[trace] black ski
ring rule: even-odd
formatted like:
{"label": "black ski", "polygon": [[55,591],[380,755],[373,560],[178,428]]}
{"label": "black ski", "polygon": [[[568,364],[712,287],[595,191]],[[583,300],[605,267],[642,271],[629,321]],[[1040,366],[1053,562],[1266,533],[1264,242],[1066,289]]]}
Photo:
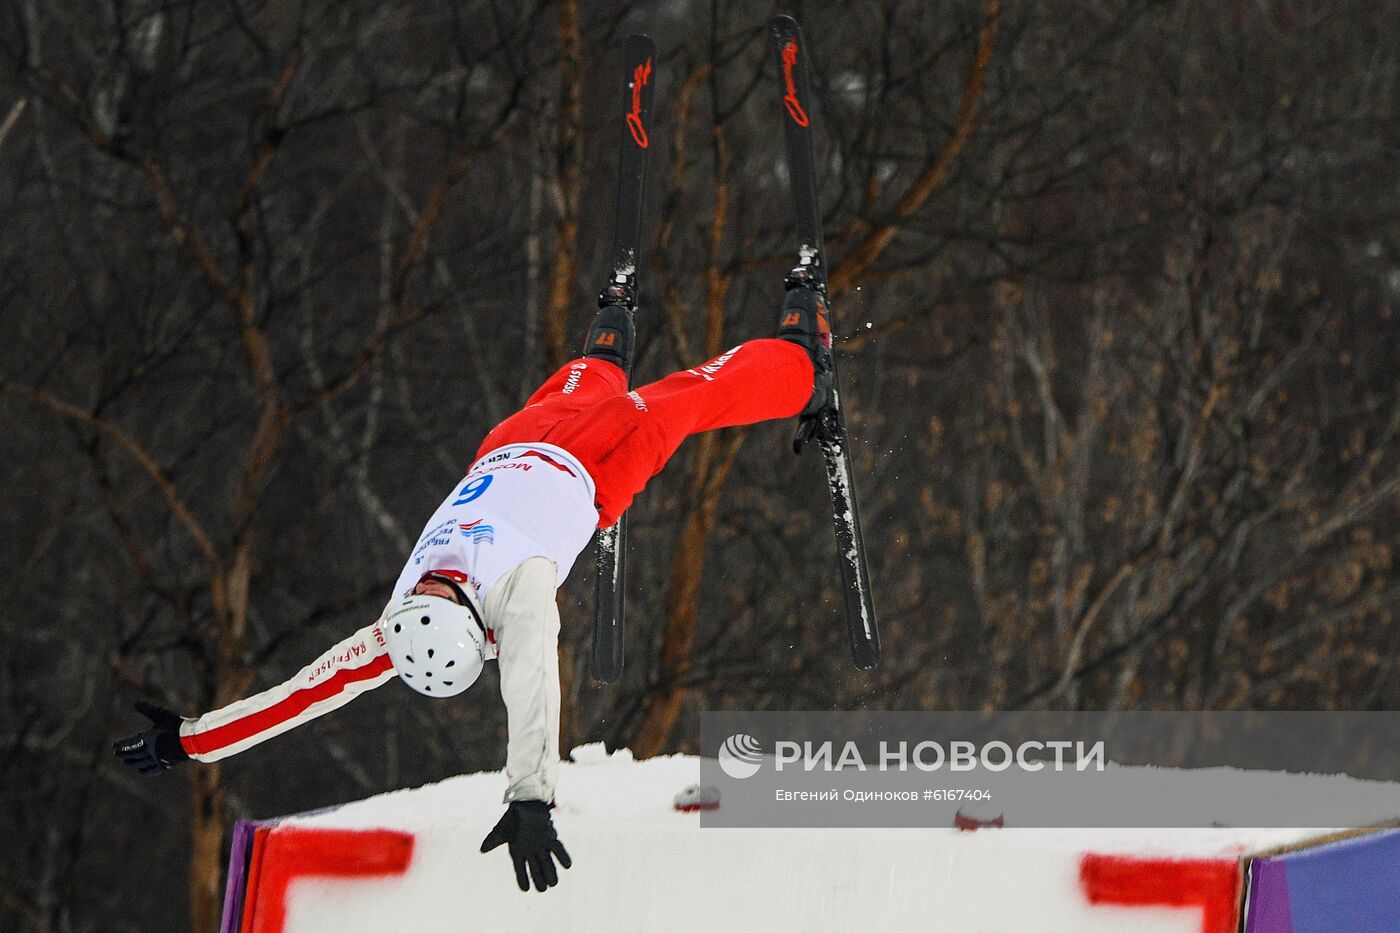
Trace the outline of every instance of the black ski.
{"label": "black ski", "polygon": [[[801,424],[793,447],[798,454],[809,440],[817,440],[823,452],[833,512],[834,526],[852,659],[857,668],[869,670],[880,664],[880,646],[838,384],[834,371],[832,404],[817,417]],[[825,299],[827,273],[817,189],[811,121],[811,98],[806,46],[799,25],[789,16],[777,16],[771,21],[770,30],[781,89],[790,185],[799,237],[798,264],[805,267]]]}
{"label": "black ski", "polygon": [[[599,307],[611,304],[625,307],[630,318],[637,308],[637,273],[640,255],[642,205],[652,93],[652,72],[656,49],[651,39],[644,35],[631,35],[624,44],[624,118],[621,131],[619,179],[612,274],[599,299]],[[601,683],[612,683],[620,677],[623,668],[626,518],[625,513],[613,527],[599,531],[596,544],[597,566],[591,664],[593,678]],[[623,363],[630,384],[632,360],[629,356]]]}

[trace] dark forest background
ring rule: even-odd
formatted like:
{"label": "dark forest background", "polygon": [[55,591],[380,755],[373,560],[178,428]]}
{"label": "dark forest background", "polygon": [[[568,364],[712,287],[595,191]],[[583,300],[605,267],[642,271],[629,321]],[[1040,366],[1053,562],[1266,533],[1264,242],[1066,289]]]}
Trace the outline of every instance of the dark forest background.
{"label": "dark forest background", "polygon": [[[637,377],[652,378],[772,329],[791,242],[775,88],[762,28],[777,6],[752,0],[581,3],[577,0],[0,0],[0,449],[7,489],[0,521],[0,927],[42,933],[212,928],[230,821],[312,808],[503,763],[504,722],[493,671],[461,699],[434,704],[393,683],[334,715],[228,762],[146,781],[118,767],[109,742],[140,724],[129,703],[144,696],[190,715],[278,682],[377,613],[418,529],[489,428],[580,343],[610,259],[622,37],[646,30],[659,44]],[[587,676],[591,557],[562,591],[565,746],[600,739],[647,755],[695,748],[694,711],[707,708],[1394,708],[1400,700],[1397,539],[1400,522],[1400,50],[1397,0],[1216,0],[1196,2],[852,0],[795,5],[814,51],[819,152],[841,358],[886,662],[870,675],[849,665],[820,458],[786,453],[790,424],[726,432],[691,442],[631,511],[628,665],[620,685],[600,689]]]}

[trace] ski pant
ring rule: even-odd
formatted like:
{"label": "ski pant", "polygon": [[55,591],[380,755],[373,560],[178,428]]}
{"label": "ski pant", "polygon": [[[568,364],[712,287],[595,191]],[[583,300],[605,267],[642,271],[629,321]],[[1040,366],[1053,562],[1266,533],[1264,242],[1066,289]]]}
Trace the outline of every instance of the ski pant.
{"label": "ski pant", "polygon": [[686,437],[709,430],[797,416],[808,400],[813,388],[813,366],[807,353],[793,342],[770,338],[748,341],[695,368],[679,372],[629,392],[622,368],[601,359],[580,358],[557,370],[530,398],[523,409],[497,426],[485,439],[475,457],[480,458],[507,444],[538,442],[557,445],[575,456],[594,479],[600,528],[613,525],[651,478],[658,474]]}

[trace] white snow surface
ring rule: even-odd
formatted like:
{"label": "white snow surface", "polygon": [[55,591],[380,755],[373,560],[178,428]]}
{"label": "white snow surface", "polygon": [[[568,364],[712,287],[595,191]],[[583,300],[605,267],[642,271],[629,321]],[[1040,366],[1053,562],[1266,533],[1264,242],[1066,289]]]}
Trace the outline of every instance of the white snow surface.
{"label": "white snow surface", "polygon": [[626,750],[608,756],[599,746],[585,746],[561,767],[555,822],[575,864],[547,894],[518,892],[505,848],[482,856],[478,845],[503,812],[504,777],[498,772],[462,776],[421,788],[387,793],[325,812],[290,819],[282,825],[403,830],[416,834],[413,862],[403,877],[371,880],[300,879],[288,893],[287,933],[353,933],[388,930],[452,933],[469,930],[628,931],[938,930],[959,933],[1002,933],[1009,930],[1097,933],[1198,933],[1201,919],[1197,909],[1088,905],[1078,885],[1079,862],[1085,853],[1228,858],[1317,836],[1320,830],[1238,829],[977,830],[701,829],[699,815],[675,812],[674,794],[699,781],[699,758],[677,755],[636,762]]}

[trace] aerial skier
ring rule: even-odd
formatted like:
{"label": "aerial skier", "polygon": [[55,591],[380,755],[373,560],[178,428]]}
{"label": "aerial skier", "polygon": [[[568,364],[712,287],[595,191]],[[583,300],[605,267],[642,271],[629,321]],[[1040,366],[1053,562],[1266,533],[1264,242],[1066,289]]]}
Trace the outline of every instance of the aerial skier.
{"label": "aerial skier", "polygon": [[497,660],[508,722],[506,812],[481,844],[482,853],[507,845],[520,889],[544,891],[559,880],[554,860],[566,869],[572,864],[551,820],[559,758],[558,590],[596,529],[611,527],[652,477],[659,473],[687,436],[714,429],[798,416],[805,421],[820,417],[832,400],[831,339],[825,301],[810,269],[802,265],[788,273],[777,338],[750,340],[701,365],[628,392],[624,367],[636,339],[626,294],[604,302],[590,330],[585,354],[552,374],[519,411],[487,434],[465,476],[430,517],[377,620],[331,648],[285,683],[192,719],[141,701],[136,708],[153,722],[150,727],[113,744],[117,756],[144,774],[158,774],[186,761],[217,762],[324,714],[396,677],[426,697],[445,698],[463,692],[477,679],[486,661]]}

